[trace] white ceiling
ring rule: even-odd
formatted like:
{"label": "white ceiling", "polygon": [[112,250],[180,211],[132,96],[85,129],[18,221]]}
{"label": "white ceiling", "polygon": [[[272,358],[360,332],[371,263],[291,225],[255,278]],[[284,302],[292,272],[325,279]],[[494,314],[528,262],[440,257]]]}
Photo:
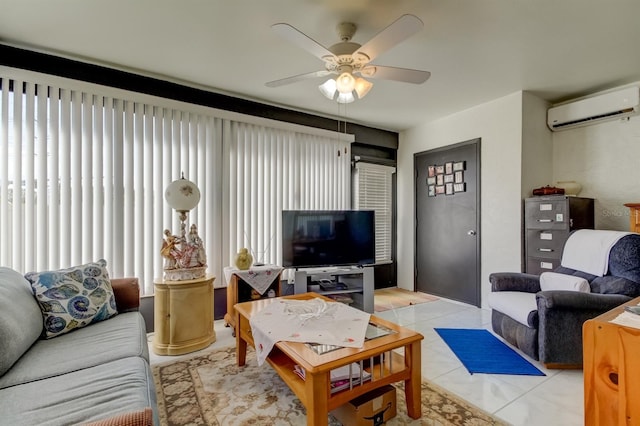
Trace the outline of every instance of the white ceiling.
{"label": "white ceiling", "polygon": [[[163,78],[245,98],[328,116],[337,116],[375,127],[399,131],[524,89],[553,102],[640,80],[640,0],[182,0],[0,0],[0,43],[30,48]],[[431,71],[432,75],[422,86],[376,79],[368,97],[342,107],[322,96],[316,88],[324,79],[309,80],[277,88],[267,88],[264,82],[323,69],[322,62],[301,48],[286,41],[273,32],[269,26],[279,22],[289,23],[324,46],[338,42],[335,25],[344,21],[356,22],[358,29],[352,41],[362,44],[406,12],[424,20],[425,29],[378,57],[376,64]]]}

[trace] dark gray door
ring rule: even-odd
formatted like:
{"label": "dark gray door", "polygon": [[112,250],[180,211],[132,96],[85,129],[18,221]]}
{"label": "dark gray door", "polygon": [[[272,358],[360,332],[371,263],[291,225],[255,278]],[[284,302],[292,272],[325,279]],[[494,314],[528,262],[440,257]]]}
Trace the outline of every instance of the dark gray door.
{"label": "dark gray door", "polygon": [[415,264],[415,288],[419,291],[471,304],[479,307],[481,303],[480,296],[480,152],[480,138],[433,150],[414,154],[416,219]]}

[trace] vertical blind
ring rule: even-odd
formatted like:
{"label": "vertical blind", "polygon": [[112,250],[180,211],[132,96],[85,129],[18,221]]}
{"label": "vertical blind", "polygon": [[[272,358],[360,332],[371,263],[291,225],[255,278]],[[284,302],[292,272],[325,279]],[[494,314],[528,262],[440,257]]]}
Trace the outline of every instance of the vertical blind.
{"label": "vertical blind", "polygon": [[357,162],[354,171],[354,208],[374,210],[375,214],[375,231],[376,263],[390,262],[392,258],[392,181],[395,171],[394,167],[361,162]]}
{"label": "vertical blind", "polygon": [[180,227],[177,215],[164,200],[164,188],[182,174],[201,188],[201,202],[188,214],[188,223],[196,223],[206,248],[209,271],[219,277],[240,247],[250,248],[258,261],[280,263],[281,209],[341,209],[350,207],[350,145],[338,138],[252,124],[221,117],[218,110],[174,102],[149,102],[149,98],[129,92],[115,95],[62,79],[35,78],[32,72],[23,82],[14,74],[6,77],[0,67],[0,264],[23,272],[56,269],[105,258],[112,276],[137,276],[141,281],[143,294],[152,294],[154,278],[162,276],[162,259],[159,252],[165,227],[176,233]]}
{"label": "vertical blind", "polygon": [[[60,268],[104,258],[108,260],[110,272],[115,276],[137,276],[150,292],[154,278],[162,274],[162,260],[159,254],[163,228],[177,229],[177,218],[164,201],[164,188],[184,171],[206,193],[219,179],[208,165],[217,163],[220,121],[211,117],[68,89],[2,78],[1,122],[2,126],[0,145],[3,161],[0,173],[0,221],[3,233],[0,248],[0,262],[22,272]],[[210,242],[209,251],[214,252],[211,244],[219,238],[219,205],[201,202],[189,217],[198,224],[203,240]]]}
{"label": "vertical blind", "polygon": [[228,255],[232,256],[242,247],[248,248],[256,262],[276,264],[281,264],[281,210],[330,209],[349,209],[351,204],[350,181],[350,147],[348,143],[335,139],[237,122],[229,122],[229,169],[227,174],[229,191],[228,227],[229,233]]}

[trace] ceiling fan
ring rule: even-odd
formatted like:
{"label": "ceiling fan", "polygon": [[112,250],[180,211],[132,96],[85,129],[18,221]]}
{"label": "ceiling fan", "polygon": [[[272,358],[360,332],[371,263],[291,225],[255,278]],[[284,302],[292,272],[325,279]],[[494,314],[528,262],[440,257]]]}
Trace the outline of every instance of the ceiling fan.
{"label": "ceiling fan", "polygon": [[358,27],[352,23],[340,23],[336,28],[341,41],[327,48],[320,44],[289,24],[279,23],[272,25],[272,29],[279,35],[306,50],[324,62],[326,69],[266,82],[267,87],[277,87],[308,79],[336,74],[337,78],[331,78],[319,86],[320,91],[327,97],[341,103],[353,102],[356,96],[362,99],[374,85],[363,77],[376,78],[418,84],[425,82],[431,76],[430,72],[418,70],[377,65],[370,63],[379,55],[421,30],[425,24],[417,17],[406,13],[362,45],[350,41]]}

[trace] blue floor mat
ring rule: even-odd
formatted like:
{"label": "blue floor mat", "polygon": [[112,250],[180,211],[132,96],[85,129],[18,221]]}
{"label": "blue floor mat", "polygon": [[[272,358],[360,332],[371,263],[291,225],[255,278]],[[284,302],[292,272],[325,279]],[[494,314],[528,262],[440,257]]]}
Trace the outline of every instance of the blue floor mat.
{"label": "blue floor mat", "polygon": [[435,330],[463,364],[470,373],[525,375],[545,376],[545,374],[511,348],[485,329],[467,329],[435,328]]}

